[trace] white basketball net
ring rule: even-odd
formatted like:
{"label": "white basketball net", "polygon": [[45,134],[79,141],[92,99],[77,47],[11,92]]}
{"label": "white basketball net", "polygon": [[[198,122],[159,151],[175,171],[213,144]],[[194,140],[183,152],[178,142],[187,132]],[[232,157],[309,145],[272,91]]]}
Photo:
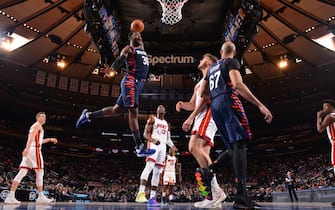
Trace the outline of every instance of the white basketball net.
{"label": "white basketball net", "polygon": [[183,6],[188,0],[156,0],[161,4],[162,10],[162,17],[161,19],[162,23],[172,25],[177,23],[182,19],[182,15],[181,10]]}

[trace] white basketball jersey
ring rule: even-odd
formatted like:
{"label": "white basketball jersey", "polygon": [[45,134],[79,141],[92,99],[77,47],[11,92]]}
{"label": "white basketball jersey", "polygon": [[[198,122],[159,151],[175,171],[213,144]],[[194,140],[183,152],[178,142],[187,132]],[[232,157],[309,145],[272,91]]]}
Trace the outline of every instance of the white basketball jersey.
{"label": "white basketball jersey", "polygon": [[197,106],[200,102],[201,97],[200,92],[200,88],[203,84],[204,79],[202,79],[196,84],[195,89],[196,98],[195,102],[195,106]]}
{"label": "white basketball jersey", "polygon": [[161,144],[159,145],[166,145],[167,140],[168,136],[168,124],[166,120],[160,120],[159,118],[155,117],[155,121],[154,121],[152,133],[151,137],[154,139],[155,139],[159,140]]}
{"label": "white basketball jersey", "polygon": [[165,171],[170,172],[175,172],[176,162],[177,158],[176,160],[176,156],[173,156],[167,155],[167,157],[165,165]]}
{"label": "white basketball jersey", "polygon": [[[44,137],[44,130],[42,129],[40,130],[39,130],[35,136],[33,141],[31,142],[31,146],[36,147],[37,147],[41,148],[42,146],[43,141]],[[35,124],[33,125],[32,126],[29,131],[30,134],[32,130],[32,128]]]}

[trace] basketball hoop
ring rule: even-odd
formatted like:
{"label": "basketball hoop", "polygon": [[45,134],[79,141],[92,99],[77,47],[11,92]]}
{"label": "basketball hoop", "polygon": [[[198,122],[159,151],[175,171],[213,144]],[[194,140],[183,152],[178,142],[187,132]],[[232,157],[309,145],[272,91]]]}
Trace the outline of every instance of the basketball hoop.
{"label": "basketball hoop", "polygon": [[162,23],[172,25],[177,23],[182,20],[182,15],[181,10],[183,6],[188,0],[156,0],[161,4],[162,10],[162,17],[161,19]]}

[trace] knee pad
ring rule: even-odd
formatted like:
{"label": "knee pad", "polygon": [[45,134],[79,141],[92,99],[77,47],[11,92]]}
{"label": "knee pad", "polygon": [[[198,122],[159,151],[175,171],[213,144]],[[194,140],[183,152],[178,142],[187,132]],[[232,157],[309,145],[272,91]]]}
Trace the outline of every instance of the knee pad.
{"label": "knee pad", "polygon": [[159,166],[155,166],[153,170],[153,173],[151,181],[151,186],[158,186],[160,177],[160,173],[162,172],[160,172],[162,167]]}
{"label": "knee pad", "polygon": [[25,177],[28,171],[28,169],[22,169],[24,168],[20,169],[18,173],[15,177],[14,180],[15,181],[19,183],[20,183],[23,178],[24,177]]}
{"label": "knee pad", "polygon": [[151,161],[147,161],[149,162],[146,162],[146,165],[143,171],[142,172],[140,179],[143,180],[141,179],[145,180],[148,180],[149,175],[154,168],[155,164],[155,163]]}
{"label": "knee pad", "polygon": [[35,170],[36,176],[36,186],[43,186],[43,181],[44,171],[42,170]]}

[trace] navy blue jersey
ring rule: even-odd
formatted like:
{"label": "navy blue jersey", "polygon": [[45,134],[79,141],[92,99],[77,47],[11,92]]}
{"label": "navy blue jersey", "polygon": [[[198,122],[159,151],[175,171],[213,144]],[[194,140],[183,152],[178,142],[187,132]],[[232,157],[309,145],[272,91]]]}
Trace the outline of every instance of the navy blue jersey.
{"label": "navy blue jersey", "polygon": [[207,80],[211,97],[212,99],[219,95],[227,93],[232,91],[231,82],[229,75],[229,71],[232,69],[236,69],[239,70],[240,66],[239,62],[235,59],[227,58],[229,59],[222,59],[213,64],[208,71],[205,80]]}
{"label": "navy blue jersey", "polygon": [[136,53],[129,53],[127,59],[128,68],[127,69],[127,75],[139,80],[144,79],[146,79],[148,74],[149,68],[149,61],[147,55],[147,53],[142,49],[138,48],[134,48],[134,52]]}

